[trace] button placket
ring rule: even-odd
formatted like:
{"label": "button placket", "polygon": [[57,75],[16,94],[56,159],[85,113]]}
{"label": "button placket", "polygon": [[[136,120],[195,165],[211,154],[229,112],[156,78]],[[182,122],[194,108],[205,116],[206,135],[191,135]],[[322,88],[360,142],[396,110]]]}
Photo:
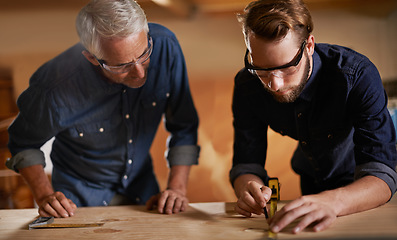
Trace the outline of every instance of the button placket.
{"label": "button placket", "polygon": [[125,169],[123,175],[121,175],[121,184],[124,188],[127,187],[129,178],[131,172],[131,168],[133,163],[132,157],[133,149],[132,151],[133,145],[133,133],[132,135],[133,129],[133,114],[130,103],[132,102],[133,97],[128,90],[124,90],[122,96],[122,118],[124,119],[123,123],[124,122],[126,129],[125,138],[126,136],[126,147],[127,153],[125,163]]}

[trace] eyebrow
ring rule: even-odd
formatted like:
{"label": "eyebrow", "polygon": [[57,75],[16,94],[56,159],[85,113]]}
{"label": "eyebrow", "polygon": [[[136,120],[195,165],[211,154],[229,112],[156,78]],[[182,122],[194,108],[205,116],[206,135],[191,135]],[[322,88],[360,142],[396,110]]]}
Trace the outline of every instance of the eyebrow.
{"label": "eyebrow", "polygon": [[[137,60],[133,61],[135,60],[126,63],[122,63],[114,65],[108,65],[105,60],[101,59],[97,60],[111,67],[113,66],[114,67],[119,67],[130,64],[135,62]],[[150,38],[149,34],[147,38],[148,44],[148,46],[147,46],[142,54],[135,59],[140,59],[142,57],[148,52],[150,48],[149,44]]]}

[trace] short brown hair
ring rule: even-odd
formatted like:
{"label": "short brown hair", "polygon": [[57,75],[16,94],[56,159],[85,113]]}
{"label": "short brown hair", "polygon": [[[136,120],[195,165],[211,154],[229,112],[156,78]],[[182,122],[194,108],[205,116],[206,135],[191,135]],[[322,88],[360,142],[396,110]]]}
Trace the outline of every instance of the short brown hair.
{"label": "short brown hair", "polygon": [[243,31],[246,38],[249,32],[251,32],[265,39],[273,41],[282,40],[287,34],[291,30],[297,33],[301,41],[307,39],[313,30],[313,22],[309,11],[303,1],[304,0],[258,0],[248,4],[242,14],[238,14],[237,19],[242,23]]}

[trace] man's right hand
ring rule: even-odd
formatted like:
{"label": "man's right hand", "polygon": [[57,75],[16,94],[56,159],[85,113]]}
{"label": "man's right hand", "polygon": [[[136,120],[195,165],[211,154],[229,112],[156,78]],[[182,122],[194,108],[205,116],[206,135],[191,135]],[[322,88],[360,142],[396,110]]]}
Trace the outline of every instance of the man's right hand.
{"label": "man's right hand", "polygon": [[50,216],[59,217],[57,218],[62,217],[64,218],[73,216],[75,211],[77,207],[71,200],[65,197],[65,195],[61,192],[54,192],[53,194],[49,195],[44,198],[38,203],[39,207],[39,212],[40,216],[47,217],[52,217]]}
{"label": "man's right hand", "polygon": [[44,217],[69,217],[74,215],[74,212],[77,207],[70,199],[66,198],[62,192],[55,192],[46,174],[42,165],[34,165],[20,169],[19,168],[20,173],[23,177],[31,189],[35,200],[39,207],[39,214]]}
{"label": "man's right hand", "polygon": [[271,193],[271,189],[265,186],[261,179],[254,175],[246,174],[247,175],[242,175],[237,178],[234,182],[234,188],[236,195],[238,199],[235,208],[236,212],[245,216],[250,217],[253,213],[259,215],[264,213],[264,208],[266,204],[270,199]]}

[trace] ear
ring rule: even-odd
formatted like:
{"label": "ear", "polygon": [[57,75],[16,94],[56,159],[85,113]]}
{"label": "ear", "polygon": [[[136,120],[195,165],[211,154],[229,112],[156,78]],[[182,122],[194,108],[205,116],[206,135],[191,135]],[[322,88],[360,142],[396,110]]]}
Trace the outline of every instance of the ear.
{"label": "ear", "polygon": [[307,43],[306,48],[308,49],[308,53],[309,55],[313,55],[314,51],[315,43],[315,39],[313,35],[310,35],[307,41]]}
{"label": "ear", "polygon": [[82,53],[88,61],[92,63],[93,65],[98,66],[99,64],[95,57],[89,52],[85,50],[83,50]]}

